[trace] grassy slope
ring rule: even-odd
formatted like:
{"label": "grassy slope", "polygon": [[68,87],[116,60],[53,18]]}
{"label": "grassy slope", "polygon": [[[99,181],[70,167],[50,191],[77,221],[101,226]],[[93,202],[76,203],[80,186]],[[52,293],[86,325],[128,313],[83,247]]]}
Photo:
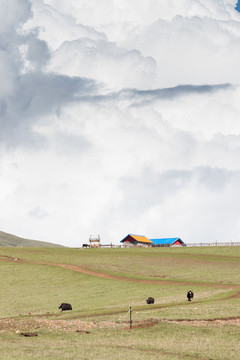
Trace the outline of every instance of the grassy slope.
{"label": "grassy slope", "polygon": [[4,254],[28,260],[43,261],[55,263],[61,263],[85,266],[93,270],[128,277],[157,280],[187,281],[191,282],[208,283],[224,283],[240,285],[240,247],[223,247],[219,248],[175,248],[165,249],[161,248],[111,249],[60,249],[38,249],[2,248],[0,254]]}
{"label": "grassy slope", "polygon": [[0,231],[0,247],[6,246],[7,247],[11,247],[9,246],[16,247],[61,247],[61,245],[59,245],[47,242],[34,240],[31,240],[23,238],[7,233]]}
{"label": "grassy slope", "polygon": [[2,335],[1,356],[5,360],[10,360],[14,359],[23,360],[41,359],[48,360],[61,360],[65,359],[72,360],[90,360],[94,359],[103,360],[147,360],[183,360],[187,359],[192,360],[239,360],[239,331],[235,328],[226,326],[219,328],[208,327],[202,328],[172,324],[165,324],[163,323],[151,328],[127,330],[105,330],[93,331],[88,335],[67,332],[63,333],[59,331],[51,332],[47,330],[40,330],[38,338],[25,338],[12,334]]}
{"label": "grassy slope", "polygon": [[[193,289],[196,297],[192,303],[186,302],[186,293],[189,287],[185,286],[146,284],[103,279],[85,275],[58,267],[29,264],[0,262],[0,281],[1,285],[0,300],[0,317],[17,316],[27,321],[39,314],[52,313],[56,319],[70,319],[74,317],[98,323],[106,321],[115,323],[128,320],[127,312],[130,306],[134,308],[133,321],[142,321],[151,318],[159,321],[163,319],[208,319],[239,316],[240,298],[227,299],[228,294],[237,290],[221,288],[221,284],[231,282],[240,286],[238,277],[240,262],[240,247],[232,248],[146,249],[44,249],[0,248],[0,254],[31,260],[75,264],[114,274],[120,274],[134,278],[162,279],[219,283],[219,288],[196,285]],[[240,328],[235,326],[215,326],[210,324],[206,327],[161,322],[154,327],[129,331],[99,328],[92,331],[90,335],[81,335],[69,332],[54,331],[47,328],[39,330],[40,336],[35,339],[20,338],[15,332],[2,333],[0,327],[1,352],[4,359],[42,359],[61,359],[160,359],[172,360],[181,358],[222,360],[227,359],[237,360],[240,349],[239,340]],[[73,312],[59,314],[58,304],[65,301],[73,304]],[[153,306],[147,306],[145,300],[147,296],[154,296],[157,303]],[[83,318],[89,314],[90,318]]]}

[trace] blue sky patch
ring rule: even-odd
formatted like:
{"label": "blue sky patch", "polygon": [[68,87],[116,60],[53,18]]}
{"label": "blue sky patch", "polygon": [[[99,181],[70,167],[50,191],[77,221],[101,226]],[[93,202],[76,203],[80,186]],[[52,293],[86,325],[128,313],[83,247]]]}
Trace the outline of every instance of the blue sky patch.
{"label": "blue sky patch", "polygon": [[236,6],[236,10],[240,12],[240,0],[238,0],[238,2]]}

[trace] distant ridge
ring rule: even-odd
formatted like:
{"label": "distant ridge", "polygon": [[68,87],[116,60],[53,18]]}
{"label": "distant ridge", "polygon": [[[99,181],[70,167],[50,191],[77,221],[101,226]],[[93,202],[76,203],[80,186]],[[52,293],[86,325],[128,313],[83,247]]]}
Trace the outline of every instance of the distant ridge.
{"label": "distant ridge", "polygon": [[62,247],[62,245],[55,244],[48,242],[33,240],[31,240],[23,238],[7,233],[0,231],[0,247]]}

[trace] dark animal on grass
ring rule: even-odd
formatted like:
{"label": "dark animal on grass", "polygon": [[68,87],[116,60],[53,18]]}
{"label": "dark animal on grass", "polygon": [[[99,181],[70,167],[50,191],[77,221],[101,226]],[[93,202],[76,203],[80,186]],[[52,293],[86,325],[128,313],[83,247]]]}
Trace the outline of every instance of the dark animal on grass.
{"label": "dark animal on grass", "polygon": [[87,244],[83,244],[82,247],[84,248],[88,248],[90,246]]}
{"label": "dark animal on grass", "polygon": [[27,337],[33,337],[38,336],[38,333],[34,332],[36,333],[23,333],[22,331],[21,335]]}
{"label": "dark animal on grass", "polygon": [[62,303],[59,307],[59,309],[62,309],[62,311],[72,310],[72,308],[71,304],[66,303]]}
{"label": "dark animal on grass", "polygon": [[154,304],[154,300],[155,301],[153,297],[148,297],[148,299],[146,299],[147,304]]}
{"label": "dark animal on grass", "polygon": [[195,294],[191,291],[188,291],[187,295],[188,301],[191,301],[193,299],[194,295]]}

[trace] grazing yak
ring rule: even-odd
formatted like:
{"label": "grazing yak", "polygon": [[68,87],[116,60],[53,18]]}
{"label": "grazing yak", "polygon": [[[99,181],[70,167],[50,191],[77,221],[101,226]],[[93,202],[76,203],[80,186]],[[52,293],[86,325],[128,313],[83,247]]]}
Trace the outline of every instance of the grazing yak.
{"label": "grazing yak", "polygon": [[188,291],[187,295],[188,301],[191,301],[193,299],[194,295],[195,294],[191,291]]}
{"label": "grazing yak", "polygon": [[72,308],[71,304],[66,303],[62,303],[59,307],[59,309],[62,309],[62,311],[71,310],[72,310]]}
{"label": "grazing yak", "polygon": [[154,300],[155,301],[153,297],[148,297],[148,299],[146,299],[147,304],[154,304]]}

